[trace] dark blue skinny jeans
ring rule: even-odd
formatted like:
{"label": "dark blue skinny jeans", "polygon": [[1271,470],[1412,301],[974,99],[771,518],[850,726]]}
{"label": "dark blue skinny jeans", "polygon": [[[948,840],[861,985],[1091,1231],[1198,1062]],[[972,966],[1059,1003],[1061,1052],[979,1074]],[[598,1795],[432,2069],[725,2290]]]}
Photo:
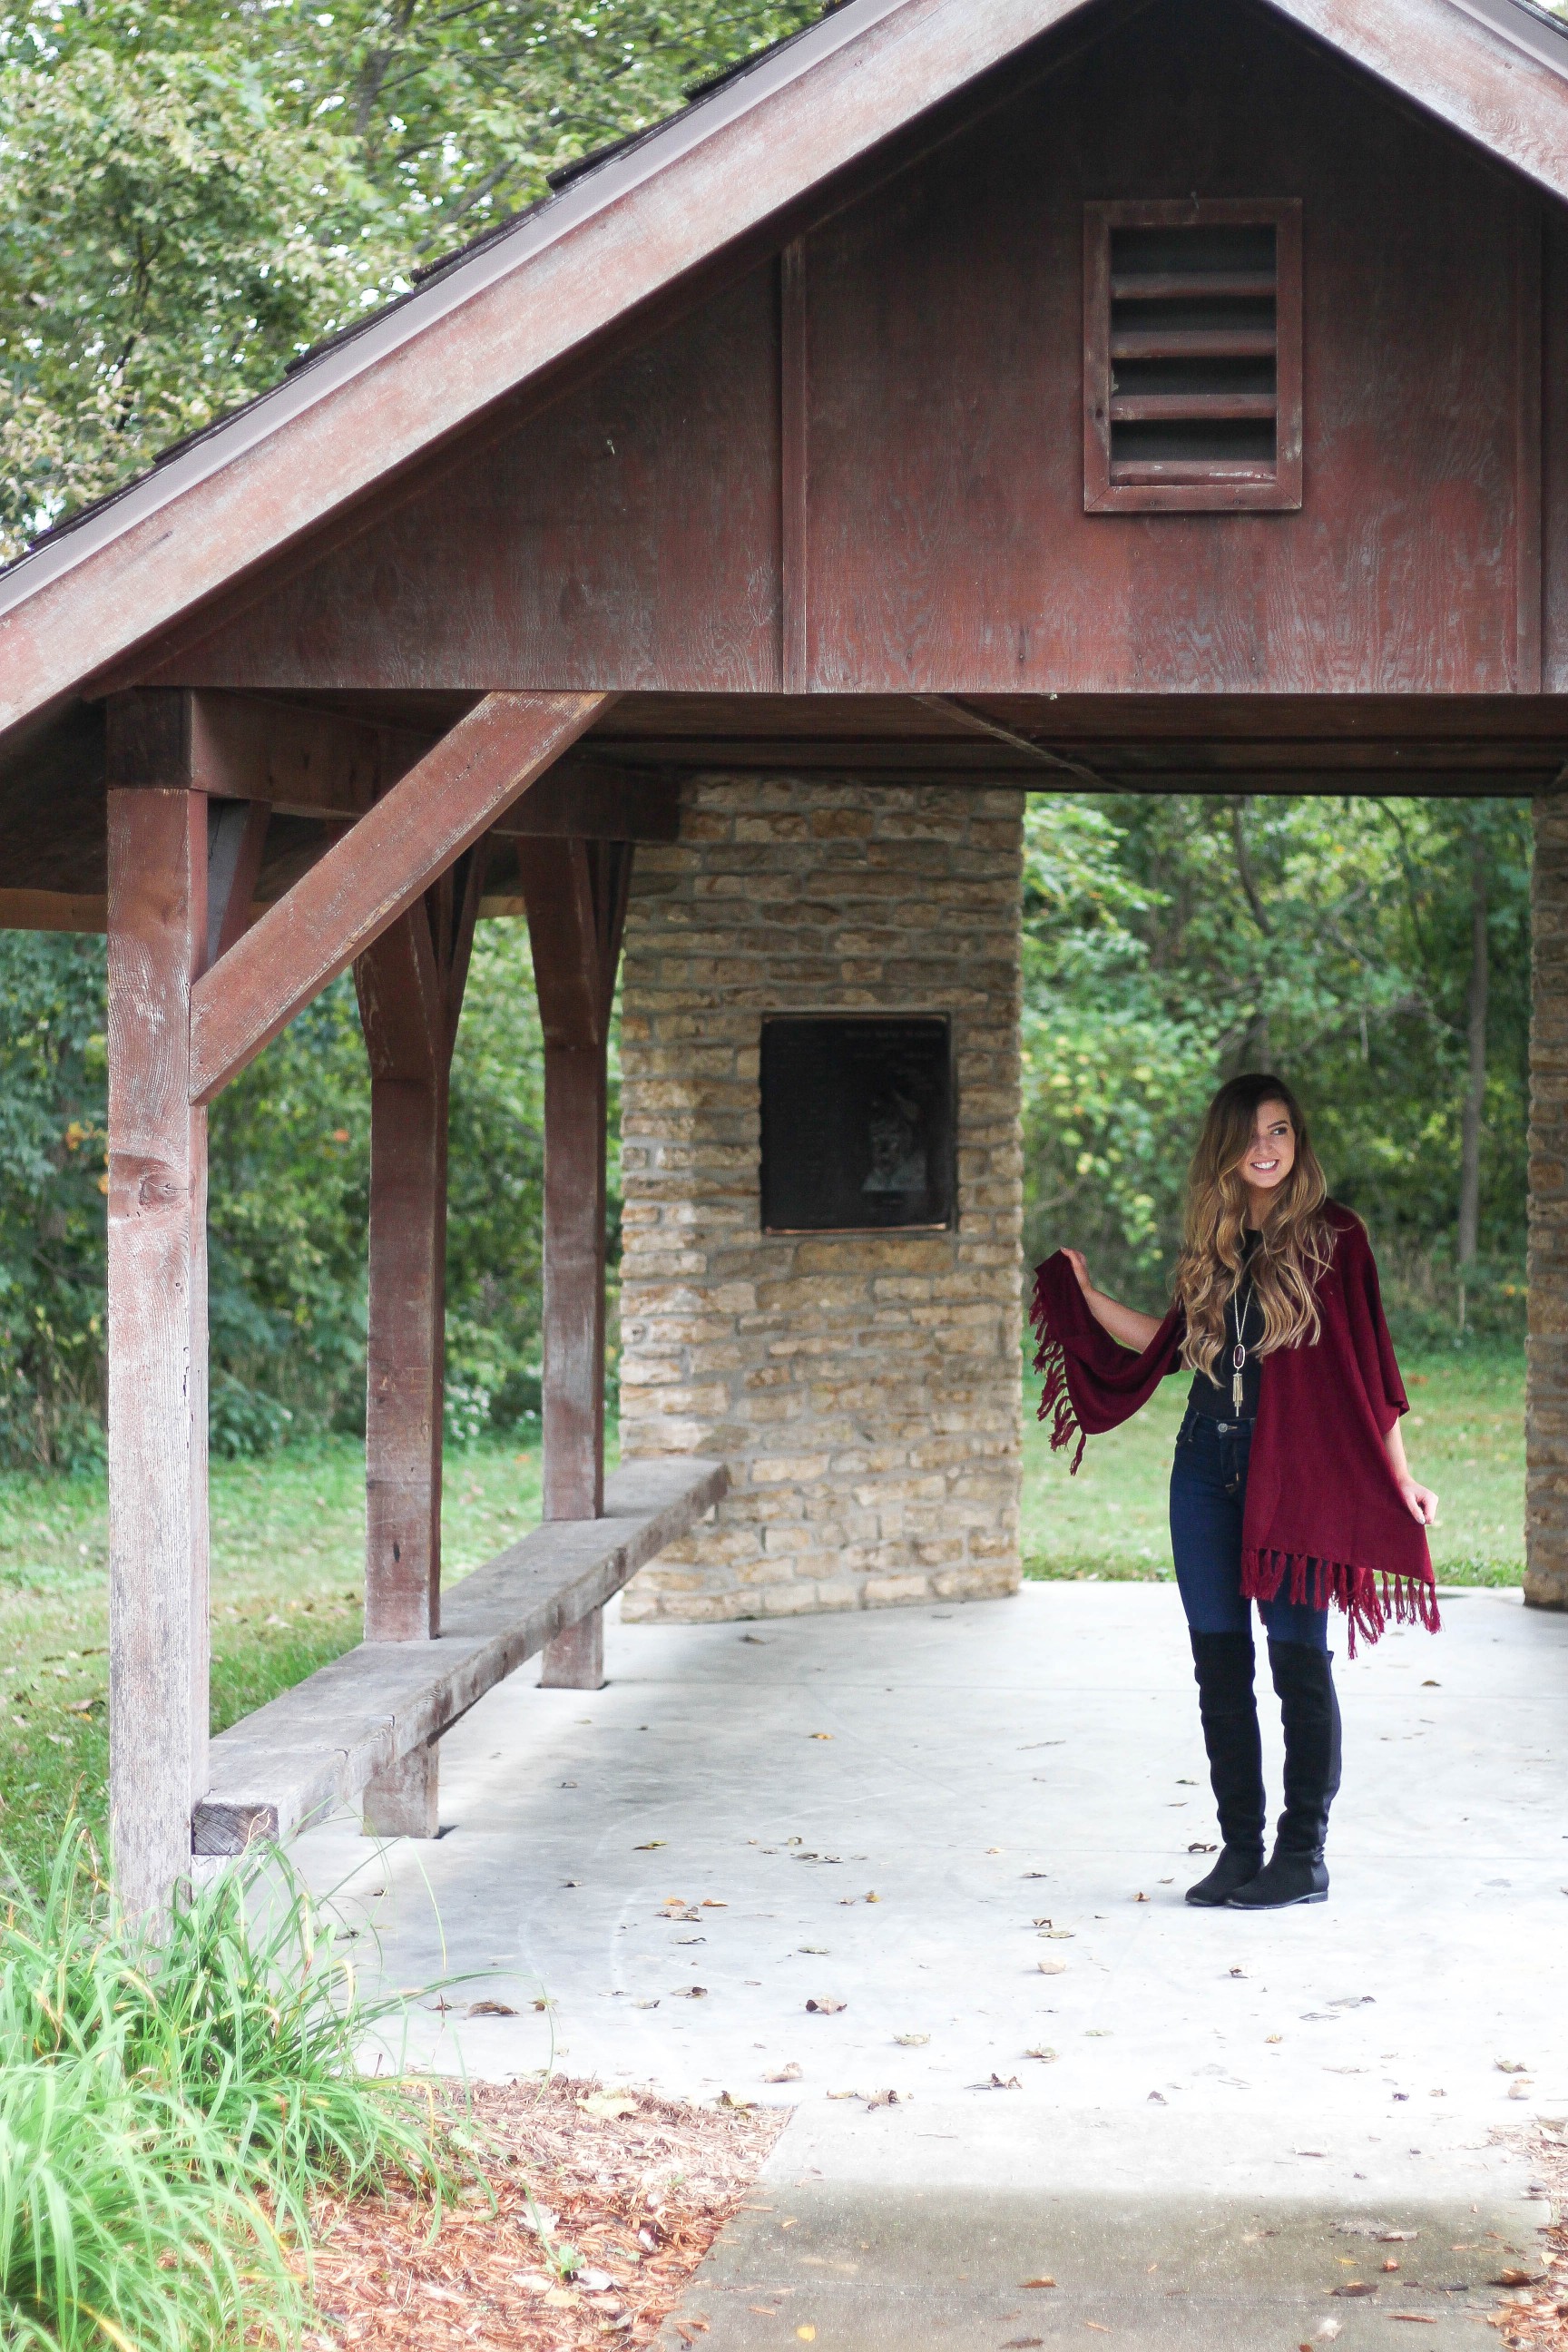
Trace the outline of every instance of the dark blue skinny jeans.
{"label": "dark blue skinny jeans", "polygon": [[[1250,1605],[1240,1591],[1242,1530],[1252,1423],[1220,1422],[1189,1409],[1177,1439],[1170,1488],[1170,1518],[1176,1577],[1189,1627],[1199,1633],[1243,1633],[1250,1626]],[[1282,1600],[1257,1603],[1269,1639],[1327,1649],[1327,1612]]]}

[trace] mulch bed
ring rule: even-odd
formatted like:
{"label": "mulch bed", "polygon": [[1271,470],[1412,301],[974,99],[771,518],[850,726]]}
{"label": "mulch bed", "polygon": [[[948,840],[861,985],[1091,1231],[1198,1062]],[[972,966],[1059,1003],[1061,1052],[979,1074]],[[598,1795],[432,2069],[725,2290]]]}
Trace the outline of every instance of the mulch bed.
{"label": "mulch bed", "polygon": [[1538,2274],[1510,2289],[1501,2308],[1488,2315],[1487,2324],[1499,2331],[1500,2343],[1510,2352],[1568,2352],[1568,2136],[1548,2126],[1532,2135],[1528,2147],[1532,2176],[1547,2187],[1555,2218],[1553,2225],[1540,2235],[1540,2253],[1527,2259],[1526,2268]]}
{"label": "mulch bed", "polygon": [[586,2346],[647,2346],[660,2331],[724,2221],[739,2209],[790,2111],[691,2105],[557,2076],[542,2083],[471,2086],[452,2106],[460,2144],[483,2147],[477,2166],[486,2183],[447,2208],[433,2240],[431,2205],[403,2192],[330,2206],[318,2226],[314,2276],[319,2321],[306,2340],[310,2352],[574,2352]]}

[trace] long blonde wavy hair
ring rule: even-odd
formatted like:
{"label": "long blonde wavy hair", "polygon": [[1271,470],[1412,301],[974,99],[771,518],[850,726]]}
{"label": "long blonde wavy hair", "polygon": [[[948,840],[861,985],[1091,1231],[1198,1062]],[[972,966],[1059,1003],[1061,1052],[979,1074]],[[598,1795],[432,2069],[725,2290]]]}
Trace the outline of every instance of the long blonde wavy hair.
{"label": "long blonde wavy hair", "polygon": [[1328,1186],[1298,1102],[1289,1086],[1272,1074],[1248,1072],[1222,1085],[1209,1105],[1192,1161],[1182,1247],[1173,1291],[1186,1316],[1181,1362],[1211,1377],[1227,1340],[1226,1312],[1241,1275],[1248,1198],[1241,1170],[1262,1104],[1278,1100],[1288,1111],[1294,1132],[1295,1156],[1291,1171],[1278,1188],[1248,1271],[1264,1319],[1259,1355],[1318,1340],[1321,1328],[1314,1288],[1332,1253],[1334,1230],[1324,1211]]}

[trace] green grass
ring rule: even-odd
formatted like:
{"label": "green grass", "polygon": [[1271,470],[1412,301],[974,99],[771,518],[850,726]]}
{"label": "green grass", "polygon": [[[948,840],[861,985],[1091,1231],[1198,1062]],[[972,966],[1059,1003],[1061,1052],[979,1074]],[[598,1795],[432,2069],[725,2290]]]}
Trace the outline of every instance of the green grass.
{"label": "green grass", "polygon": [[[1403,1363],[1413,1407],[1405,1423],[1405,1444],[1413,1470],[1439,1495],[1440,1517],[1430,1538],[1439,1581],[1453,1584],[1518,1585],[1523,1574],[1524,1373],[1522,1354],[1412,1353]],[[1146,1409],[1123,1428],[1090,1441],[1076,1478],[1068,1478],[1067,1454],[1051,1454],[1047,1432],[1032,1418],[1039,1381],[1028,1374],[1021,1538],[1026,1574],[1034,1578],[1157,1580],[1173,1574],[1166,1515],[1170,1462],[1189,1383],[1185,1376],[1169,1379]]]}
{"label": "green grass", "polygon": [[268,1853],[180,1897],[154,1942],[117,1917],[85,1832],[68,1824],[41,1894],[14,1887],[0,1919],[0,2343],[50,2352],[210,2352],[241,2344],[295,2344],[305,2315],[310,2224],[318,2192],[375,2189],[398,2178],[441,2199],[453,2181],[451,2147],[431,2101],[404,2081],[361,2073],[358,2054],[406,2015],[402,1996],[364,2001],[343,1937],[280,1854]]}
{"label": "green grass", "polygon": [[[27,1883],[41,1886],[72,1806],[101,1843],[107,1766],[107,1500],[100,1476],[0,1475],[0,1839]],[[211,1476],[213,1615],[212,1728],[219,1731],[360,1639],[363,1530],[363,1449],[352,1439],[328,1439],[254,1461],[214,1463]],[[455,1581],[539,1521],[538,1445],[494,1441],[447,1454],[443,1510],[445,1578]]]}

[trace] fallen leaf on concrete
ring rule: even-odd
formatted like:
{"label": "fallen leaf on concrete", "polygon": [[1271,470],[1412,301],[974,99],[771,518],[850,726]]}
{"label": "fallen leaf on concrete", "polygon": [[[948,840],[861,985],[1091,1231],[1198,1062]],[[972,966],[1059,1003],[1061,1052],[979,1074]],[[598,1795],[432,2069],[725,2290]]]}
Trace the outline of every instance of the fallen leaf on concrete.
{"label": "fallen leaf on concrete", "polygon": [[1057,2282],[1054,2276],[1044,2274],[1021,2282],[1022,2288],[1028,2290],[1056,2288]]}
{"label": "fallen leaf on concrete", "polygon": [[1033,2347],[1041,2347],[1045,2340],[1036,2336],[1005,2339],[1003,2352],[1033,2352]]}
{"label": "fallen leaf on concrete", "polygon": [[1412,2311],[1394,2311],[1384,2314],[1391,2320],[1435,2326],[1438,2323],[1434,2315]]}
{"label": "fallen leaf on concrete", "polygon": [[1352,2281],[1340,2284],[1327,2291],[1334,2296],[1343,2298],[1353,2298],[1368,2296],[1376,2294],[1378,2290],[1376,2282]]}
{"label": "fallen leaf on concrete", "polygon": [[702,1898],[701,1908],[721,1908],[729,1907],[728,1901],[717,1898]]}
{"label": "fallen leaf on concrete", "polygon": [[1523,2062],[1500,2059],[1495,2060],[1497,2069],[1508,2074],[1514,2075],[1527,2074],[1530,2071],[1528,2064]]}
{"label": "fallen leaf on concrete", "polygon": [[1147,1903],[1152,1899],[1146,1892],[1137,1892],[1132,1898],[1137,1903]]}
{"label": "fallen leaf on concrete", "polygon": [[994,2072],[988,2081],[973,2084],[969,2087],[979,2090],[1003,2090],[1012,2088],[1021,2088],[1021,2083],[1018,2077],[1003,2078]]}
{"label": "fallen leaf on concrete", "polygon": [[683,1948],[689,1948],[704,1945],[706,1941],[705,1937],[700,1936],[695,1937],[676,1939],[677,1943]]}
{"label": "fallen leaf on concrete", "polygon": [[1239,1967],[1232,1967],[1227,1972],[1229,1977],[1233,1979],[1244,1979],[1247,1975],[1247,1971]]}
{"label": "fallen leaf on concrete", "polygon": [[1314,2341],[1331,2341],[1342,2332],[1342,2323],[1336,2318],[1330,2317],[1325,2319],[1314,2332]]}
{"label": "fallen leaf on concrete", "polygon": [[682,1997],[694,2000],[708,1997],[708,1988],[695,1984],[689,1987],[678,1989],[675,1997]]}
{"label": "fallen leaf on concrete", "polygon": [[661,1849],[667,1845],[668,1842],[663,1840],[655,1840],[641,1843],[634,1847],[633,1851],[641,1852],[656,1851]]}
{"label": "fallen leaf on concrete", "polygon": [[1074,1938],[1075,1931],[1068,1930],[1055,1927],[1044,1931],[1048,1939],[1060,1940],[1069,1940]]}
{"label": "fallen leaf on concrete", "polygon": [[1053,1958],[1047,1958],[1039,1960],[1037,1964],[1037,1972],[1049,1977],[1067,1972],[1068,1965],[1065,1960]]}
{"label": "fallen leaf on concrete", "polygon": [[721,2107],[738,2112],[750,2112],[755,2103],[743,2099],[737,2099],[726,2089],[721,2092],[718,2103]]}
{"label": "fallen leaf on concrete", "polygon": [[1441,1687],[1440,1682],[1433,1678],[1426,1678],[1421,1685],[1422,1687]]}
{"label": "fallen leaf on concrete", "polygon": [[837,2014],[848,2005],[844,2000],[829,1997],[809,1998],[805,2005],[808,2012],[825,2015]]}
{"label": "fallen leaf on concrete", "polygon": [[765,2074],[762,2079],[764,2083],[778,2084],[803,2079],[803,2071],[798,2063],[792,2062],[780,2069]]}
{"label": "fallen leaf on concrete", "polygon": [[638,2102],[635,2097],[623,2094],[604,2092],[592,2094],[577,2101],[578,2107],[585,2114],[609,2120],[620,2119],[638,2113]]}
{"label": "fallen leaf on concrete", "polygon": [[928,2033],[911,2032],[896,2035],[894,2039],[898,2046],[910,2047],[921,2047],[929,2043],[931,2038]]}
{"label": "fallen leaf on concrete", "polygon": [[1150,2093],[1146,2103],[1152,2103],[1163,2105],[1168,2104],[1163,2094],[1156,2090]]}
{"label": "fallen leaf on concrete", "polygon": [[841,2102],[861,2098],[864,2095],[856,2088],[837,2091],[829,2090],[825,2095],[828,2100]]}
{"label": "fallen leaf on concrete", "polygon": [[1055,2061],[1058,2056],[1057,2051],[1051,2047],[1043,2045],[1027,2049],[1024,2054],[1026,2058],[1043,2061],[1047,2063]]}
{"label": "fallen leaf on concrete", "polygon": [[1531,2085],[1528,2082],[1515,2081],[1510,2084],[1507,2095],[1512,2100],[1521,2100],[1528,2098],[1531,2095]]}
{"label": "fallen leaf on concrete", "polygon": [[1546,2278],[1546,2272],[1542,2268],[1529,2269],[1509,2265],[1489,2280],[1488,2284],[1502,2287],[1520,2287],[1540,2283]]}
{"label": "fallen leaf on concrete", "polygon": [[510,2017],[515,2016],[518,2012],[514,2008],[499,2000],[485,1999],[469,2004],[468,2012],[470,2017],[482,2015]]}
{"label": "fallen leaf on concrete", "polygon": [[1384,2273],[1397,2273],[1401,2267],[1397,2258],[1389,2258],[1384,2260],[1381,2266],[1382,2270]]}
{"label": "fallen leaf on concrete", "polygon": [[866,2102],[868,2110],[885,2106],[892,2106],[900,2104],[899,2095],[895,2090],[889,2088],[870,2095]]}
{"label": "fallen leaf on concrete", "polygon": [[658,1998],[637,2000],[632,2005],[638,2010],[656,2010],[659,2004]]}
{"label": "fallen leaf on concrete", "polygon": [[834,1738],[834,1735],[823,1732],[818,1732],[808,1736],[812,1739],[819,1741],[830,1741]]}
{"label": "fallen leaf on concrete", "polygon": [[1215,1843],[1191,1842],[1187,1849],[1189,1853],[1213,1853],[1218,1850]]}

